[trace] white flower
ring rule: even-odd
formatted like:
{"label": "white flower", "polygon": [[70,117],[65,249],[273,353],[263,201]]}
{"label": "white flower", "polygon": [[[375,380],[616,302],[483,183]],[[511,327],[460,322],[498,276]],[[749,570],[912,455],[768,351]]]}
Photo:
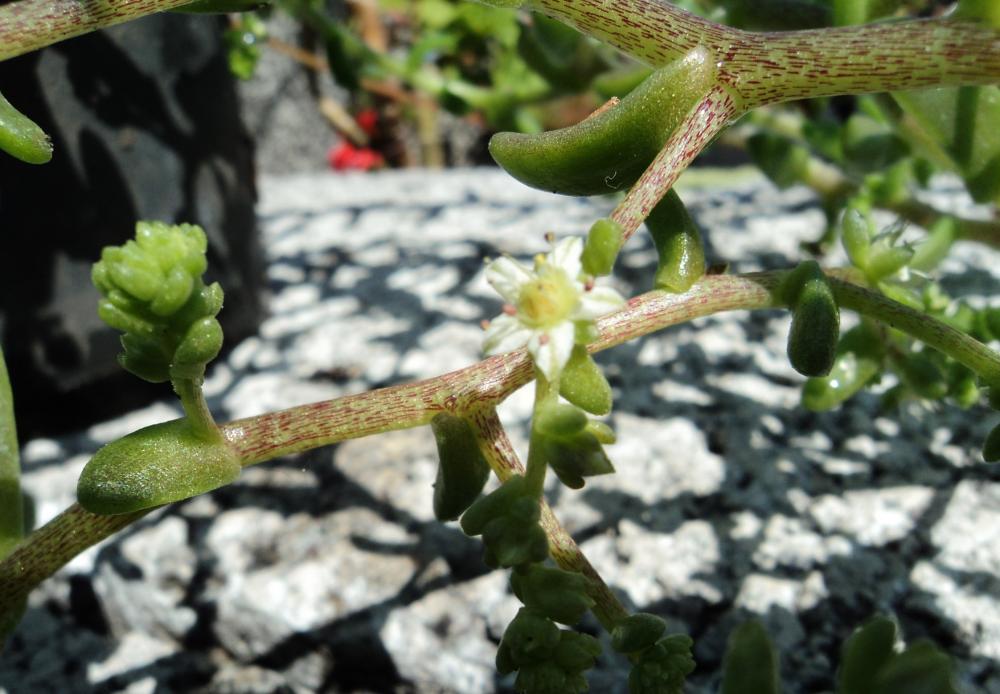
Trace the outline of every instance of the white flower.
{"label": "white flower", "polygon": [[583,249],[583,240],[577,236],[559,240],[547,255],[537,255],[533,268],[528,268],[507,256],[491,262],[486,269],[486,278],[507,303],[502,314],[490,322],[486,330],[484,348],[487,354],[506,352],[526,345],[536,365],[549,380],[553,380],[566,364],[576,341],[577,328],[591,326],[594,320],[624,304],[624,298],[612,288],[594,286],[592,280],[585,284],[580,278],[582,269],[580,257]]}

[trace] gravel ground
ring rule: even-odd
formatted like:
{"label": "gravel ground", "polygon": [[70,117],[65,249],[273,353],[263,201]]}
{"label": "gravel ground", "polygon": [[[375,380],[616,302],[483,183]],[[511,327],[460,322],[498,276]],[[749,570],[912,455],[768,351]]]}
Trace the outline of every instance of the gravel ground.
{"label": "gravel ground", "polygon": [[[612,423],[620,442],[608,448],[619,473],[590,481],[580,492],[552,488],[554,507],[598,569],[628,607],[656,612],[695,637],[698,666],[690,692],[715,692],[715,671],[731,627],[750,616],[762,618],[779,648],[786,693],[830,691],[839,645],[855,625],[877,610],[896,616],[908,638],[931,637],[955,656],[964,692],[1000,692],[1000,542],[1000,472],[982,463],[978,448],[994,420],[986,411],[908,405],[891,414],[880,410],[878,394],[864,393],[836,412],[815,415],[798,407],[800,379],[783,356],[789,321],[781,312],[742,312],[699,319],[600,355],[617,395]],[[39,589],[0,663],[0,684],[10,692],[270,692],[274,691],[503,692],[511,680],[496,677],[492,663],[499,636],[518,608],[503,574],[480,564],[480,544],[432,518],[435,443],[424,428],[354,441],[248,469],[236,484],[158,512],[81,556]],[[482,259],[505,252],[525,257],[545,249],[542,233],[582,233],[612,202],[563,198],[528,190],[496,170],[386,172],[371,176],[320,174],[264,178],[259,213],[269,256],[270,318],[211,370],[206,388],[217,416],[229,419],[443,373],[479,359],[480,322],[500,309],[482,276]],[[777,191],[755,177],[702,178],[681,192],[708,235],[710,258],[740,271],[785,266],[799,256],[799,243],[818,237],[823,220],[806,190]],[[75,478],[100,443],[180,412],[167,399],[144,410],[66,437],[25,442],[25,483],[44,522],[74,500]],[[957,296],[996,292],[998,254],[961,245],[943,269],[945,286]],[[624,292],[637,293],[650,286],[656,255],[644,237],[625,252],[617,281]],[[592,692],[622,692],[628,664],[606,652],[590,677]],[[522,453],[530,387],[510,397],[500,412]],[[944,203],[966,204],[953,194],[942,194]]]}

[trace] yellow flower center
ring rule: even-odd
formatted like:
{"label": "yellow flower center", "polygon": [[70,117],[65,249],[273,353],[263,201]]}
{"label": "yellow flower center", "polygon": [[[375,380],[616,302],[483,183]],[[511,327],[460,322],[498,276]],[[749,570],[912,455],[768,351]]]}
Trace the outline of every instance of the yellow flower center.
{"label": "yellow flower center", "polygon": [[518,314],[523,323],[536,328],[546,328],[559,324],[570,316],[578,301],[577,290],[573,283],[560,268],[545,264],[536,269],[537,277],[522,287],[516,303]]}

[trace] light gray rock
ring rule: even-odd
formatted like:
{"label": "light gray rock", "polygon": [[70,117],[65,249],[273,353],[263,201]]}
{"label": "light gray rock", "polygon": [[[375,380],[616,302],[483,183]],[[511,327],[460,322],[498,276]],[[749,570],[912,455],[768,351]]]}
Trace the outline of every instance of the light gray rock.
{"label": "light gray rock", "polygon": [[[778,312],[720,314],[666,330],[599,355],[616,395],[610,423],[620,438],[609,450],[618,471],[572,492],[549,480],[552,505],[614,591],[631,608],[656,612],[695,638],[699,667],[689,691],[716,692],[716,670],[731,628],[748,618],[762,619],[780,649],[785,692],[830,691],[839,643],[876,610],[896,615],[907,637],[931,636],[954,653],[961,682],[969,694],[1000,692],[999,544],[991,531],[1000,521],[1000,486],[977,452],[994,418],[983,411],[907,406],[894,414],[880,411],[877,394],[862,394],[837,411],[815,415],[798,407],[800,378],[786,364],[787,315]],[[248,468],[236,484],[159,512],[80,557],[35,593],[24,622],[0,660],[0,680],[12,691],[143,691],[152,676],[162,691],[347,691],[486,692],[510,689],[492,670],[496,646],[518,606],[504,572],[491,572],[481,563],[481,542],[433,519],[431,502],[437,450],[426,427],[372,437]],[[495,316],[501,304],[483,278],[482,259],[507,252],[526,258],[544,249],[543,232],[582,233],[611,207],[609,199],[583,201],[531,191],[499,172],[485,170],[264,178],[259,211],[268,249],[272,312],[258,336],[246,340],[210,371],[205,392],[220,418],[232,419],[433,375],[472,364],[480,357],[481,319]],[[708,235],[711,261],[731,261],[735,271],[784,266],[799,257],[799,243],[819,236],[823,221],[805,190],[780,191],[746,176],[680,191]],[[78,471],[101,442],[180,413],[167,399],[153,407],[62,439],[24,442],[25,482],[46,521],[72,500]],[[943,281],[974,299],[1000,271],[1000,255],[961,243]],[[624,253],[617,283],[630,295],[648,288],[656,260],[649,240],[638,234]],[[527,386],[498,410],[522,459],[533,394]],[[623,692],[628,662],[607,652],[590,676],[591,691]]]}

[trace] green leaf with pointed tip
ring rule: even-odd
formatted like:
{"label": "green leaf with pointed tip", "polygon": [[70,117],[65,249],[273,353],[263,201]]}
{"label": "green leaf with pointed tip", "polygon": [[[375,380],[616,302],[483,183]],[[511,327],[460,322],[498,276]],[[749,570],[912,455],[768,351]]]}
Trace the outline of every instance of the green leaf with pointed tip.
{"label": "green leaf with pointed tip", "polygon": [[437,446],[439,461],[436,480],[434,484],[433,507],[436,518],[441,521],[455,520],[475,501],[482,491],[489,477],[490,468],[482,453],[475,434],[470,425],[464,419],[445,413],[441,413],[432,418],[431,425]]}
{"label": "green leaf with pointed tip", "polygon": [[496,134],[489,143],[490,153],[500,166],[517,179],[529,186],[566,195],[592,195],[622,190],[636,181],[686,115],[711,90],[715,75],[715,61],[706,50],[699,48],[655,72],[617,104],[597,113],[570,127],[533,135],[504,132]]}
{"label": "green leaf with pointed tip", "polygon": [[869,253],[871,245],[872,232],[870,220],[857,208],[851,207],[845,211],[842,223],[842,243],[852,264],[865,272],[868,265]]}
{"label": "green leaf with pointed tip", "polygon": [[487,524],[493,520],[506,514],[514,502],[526,494],[525,478],[520,475],[514,475],[491,493],[479,499],[468,508],[461,519],[461,528],[466,535],[473,536],[482,534]]}
{"label": "green leaf with pointed tip", "polygon": [[88,511],[99,514],[118,514],[132,512],[181,500],[216,489],[237,479],[241,470],[240,460],[221,438],[212,442],[196,435],[185,418],[143,428],[101,448],[87,464],[80,477],[77,490],[79,503]]}
{"label": "green leaf with pointed tip", "polygon": [[720,694],[778,694],[780,690],[780,681],[778,675],[778,658],[765,629],[759,622],[751,621],[742,624],[733,631],[730,637],[724,661],[723,681]]}
{"label": "green leaf with pointed tip", "polygon": [[0,149],[21,161],[31,164],[44,164],[51,160],[52,154],[52,144],[48,137],[38,125],[16,109],[0,93]]}
{"label": "green leaf with pointed tip", "polygon": [[872,690],[873,694],[898,694],[902,692],[909,694],[958,694],[954,682],[953,671],[950,658],[929,641],[919,641],[912,644],[882,667],[878,673]]}
{"label": "green leaf with pointed tip", "polygon": [[914,255],[914,249],[910,247],[892,245],[887,242],[877,242],[872,245],[866,270],[866,275],[869,281],[874,284],[897,273],[910,262]]}
{"label": "green leaf with pointed tip", "polygon": [[869,620],[846,640],[842,648],[840,667],[838,673],[838,694],[871,694],[874,690],[876,677],[881,668],[892,659],[896,635],[896,628],[894,622],[886,617],[876,616]]}

